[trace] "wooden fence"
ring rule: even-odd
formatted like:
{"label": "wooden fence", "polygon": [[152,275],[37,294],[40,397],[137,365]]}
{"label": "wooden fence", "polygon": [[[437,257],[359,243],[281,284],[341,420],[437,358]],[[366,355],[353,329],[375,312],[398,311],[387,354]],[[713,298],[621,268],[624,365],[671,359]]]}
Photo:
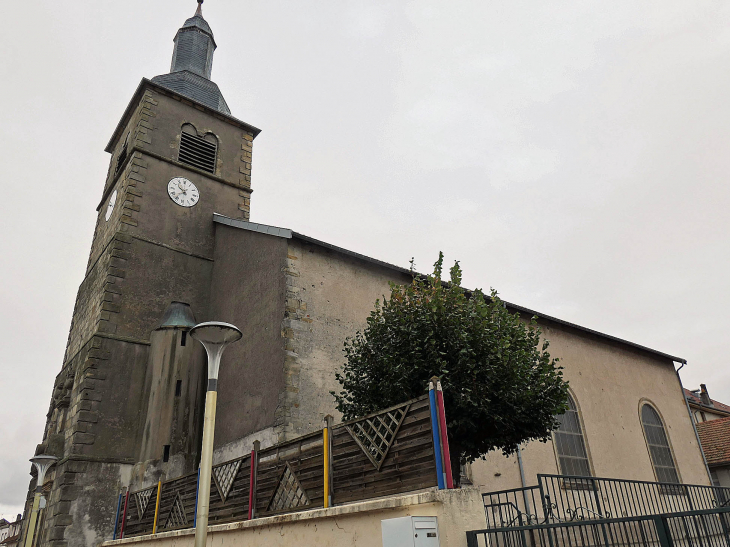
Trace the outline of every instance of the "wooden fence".
{"label": "wooden fence", "polygon": [[[210,496],[209,525],[238,521],[277,514],[325,507],[325,453],[324,438],[328,439],[329,469],[329,499],[327,506],[413,491],[438,485],[431,411],[427,395],[377,413],[330,428],[328,432],[320,431],[214,466],[212,472],[214,486]],[[121,499],[117,517],[115,537],[127,537],[194,527],[198,476],[194,473],[159,483],[159,508],[156,512],[158,485],[129,494]],[[248,511],[252,499],[254,510]],[[251,469],[255,478],[251,482]]]}

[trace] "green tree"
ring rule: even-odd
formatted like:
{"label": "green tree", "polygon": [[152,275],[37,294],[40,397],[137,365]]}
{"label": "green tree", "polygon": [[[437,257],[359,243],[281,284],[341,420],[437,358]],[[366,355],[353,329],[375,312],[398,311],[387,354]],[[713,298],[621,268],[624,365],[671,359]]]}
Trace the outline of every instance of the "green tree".
{"label": "green tree", "polygon": [[339,393],[332,392],[338,409],[346,419],[355,418],[424,394],[429,377],[439,376],[443,387],[454,479],[459,484],[460,464],[472,461],[498,449],[507,455],[516,451],[518,445],[531,440],[547,441],[558,424],[556,417],[567,409],[567,382],[563,379],[562,370],[548,352],[549,342],[541,339],[541,332],[534,316],[528,324],[516,313],[510,313],[494,289],[488,297],[479,290],[469,292],[461,288],[462,272],[457,261],[450,270],[450,283],[442,282],[443,254],[439,254],[432,276],[415,276],[409,285],[391,284],[391,298],[376,302],[365,329],[347,340],[344,345],[346,360],[342,372],[335,375],[343,388]]}

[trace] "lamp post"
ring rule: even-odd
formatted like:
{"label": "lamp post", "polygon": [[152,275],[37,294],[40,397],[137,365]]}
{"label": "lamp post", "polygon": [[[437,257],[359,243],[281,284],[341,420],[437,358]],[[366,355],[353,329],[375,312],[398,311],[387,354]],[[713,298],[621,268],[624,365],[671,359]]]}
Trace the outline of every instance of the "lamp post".
{"label": "lamp post", "polygon": [[231,324],[219,322],[206,322],[197,325],[191,329],[190,336],[201,343],[207,352],[208,360],[208,382],[206,398],[198,496],[195,538],[195,547],[205,547],[207,534],[211,480],[213,445],[217,396],[217,387],[221,356],[227,345],[241,339],[242,333],[238,328]]}
{"label": "lamp post", "polygon": [[57,457],[48,455],[39,455],[30,459],[37,471],[37,479],[31,515],[26,532],[26,537],[24,547],[31,547],[33,542],[40,504],[45,476],[47,471],[58,459]]}

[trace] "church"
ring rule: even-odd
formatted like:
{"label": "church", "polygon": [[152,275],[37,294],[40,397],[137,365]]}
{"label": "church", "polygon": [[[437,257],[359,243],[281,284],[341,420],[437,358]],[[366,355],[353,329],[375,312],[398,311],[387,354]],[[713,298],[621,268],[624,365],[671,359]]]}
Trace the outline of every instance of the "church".
{"label": "church", "polygon": [[[243,330],[244,338],[226,350],[220,374],[214,464],[249,453],[255,439],[266,447],[320,429],[325,415],[336,414],[330,390],[339,388],[334,375],[343,362],[343,341],[363,327],[376,299],[389,292],[389,282],[410,283],[410,271],[307,236],[291,229],[251,222],[253,144],[260,129],[232,115],[219,87],[211,80],[215,38],[199,7],[176,33],[170,73],[141,81],[104,150],[111,155],[107,177],[100,189],[96,226],[84,279],[79,288],[62,366],[55,382],[39,452],[60,458],[42,484],[47,502],[37,531],[37,545],[89,547],[111,538],[120,490],[145,487],[195,471],[199,463],[207,366],[203,348],[187,336],[192,325],[212,320],[229,322]],[[492,454],[465,469],[469,480],[484,491],[531,485],[537,473],[559,473],[709,485],[708,474],[675,366],[685,360],[512,304],[511,309],[527,318],[536,314],[554,355],[560,358],[571,387],[571,406],[552,443],[531,443],[513,458]]]}

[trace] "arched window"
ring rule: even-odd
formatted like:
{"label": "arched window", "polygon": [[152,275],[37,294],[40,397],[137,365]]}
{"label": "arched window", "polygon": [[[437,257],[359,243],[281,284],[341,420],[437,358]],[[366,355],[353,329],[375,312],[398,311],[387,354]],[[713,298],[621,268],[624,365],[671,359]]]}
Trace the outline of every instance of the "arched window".
{"label": "arched window", "polygon": [[561,426],[553,434],[560,470],[563,475],[586,476],[591,476],[590,466],[579,415],[577,407],[573,399],[569,394],[568,399],[568,410],[558,417]]}
{"label": "arched window", "polygon": [[201,137],[198,133],[195,127],[191,124],[185,124],[182,126],[180,146],[178,157],[180,162],[190,165],[211,173],[215,173],[218,139],[211,133],[207,133]]}
{"label": "arched window", "polygon": [[664,425],[657,411],[650,405],[645,403],[642,407],[641,412],[641,418],[646,440],[649,450],[656,477],[658,482],[669,483],[680,483],[679,479],[669,442]]}

